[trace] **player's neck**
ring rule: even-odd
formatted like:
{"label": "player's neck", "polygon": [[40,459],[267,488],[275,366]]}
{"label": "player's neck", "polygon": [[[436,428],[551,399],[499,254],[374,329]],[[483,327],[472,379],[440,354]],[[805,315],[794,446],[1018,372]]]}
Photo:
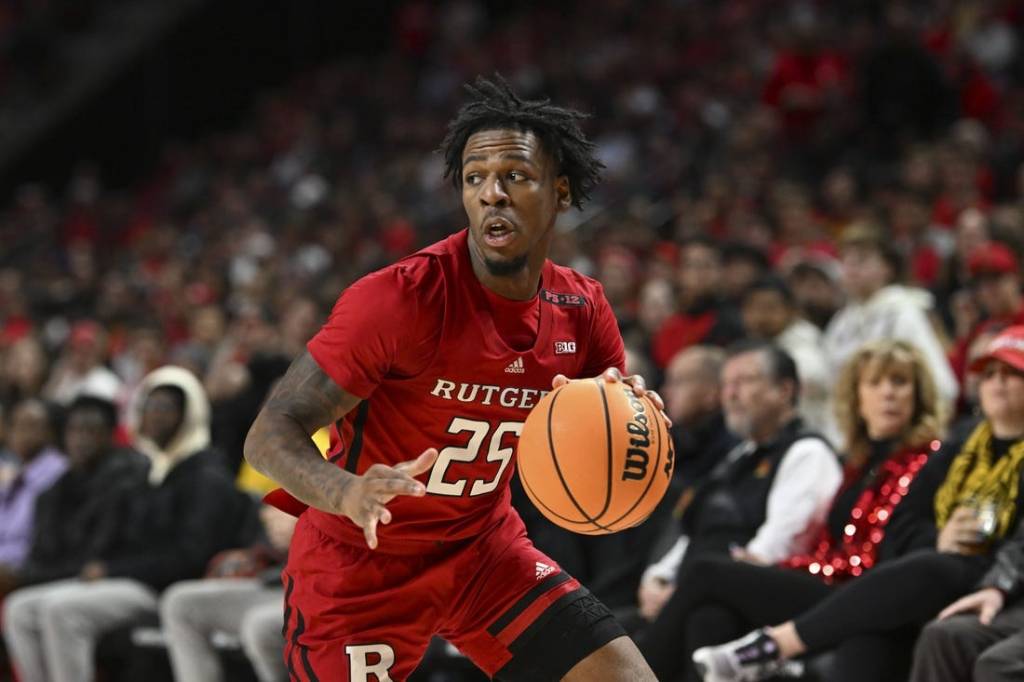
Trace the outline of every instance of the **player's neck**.
{"label": "player's neck", "polygon": [[505,298],[524,301],[531,299],[536,295],[540,284],[543,265],[543,259],[536,265],[530,261],[519,271],[509,275],[495,275],[489,272],[486,266],[475,258],[471,258],[474,272],[481,284],[491,291]]}

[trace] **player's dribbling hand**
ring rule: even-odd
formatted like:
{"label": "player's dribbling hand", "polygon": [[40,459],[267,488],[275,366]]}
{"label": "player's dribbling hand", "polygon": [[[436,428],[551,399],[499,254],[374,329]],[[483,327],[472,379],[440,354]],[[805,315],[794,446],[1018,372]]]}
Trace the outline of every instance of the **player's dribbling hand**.
{"label": "player's dribbling hand", "polygon": [[[610,383],[622,382],[632,387],[634,393],[638,396],[647,396],[660,411],[662,417],[668,429],[672,426],[672,422],[664,411],[665,407],[663,400],[656,391],[647,389],[645,379],[640,375],[632,375],[624,378],[616,367],[610,367],[602,373],[601,378]],[[569,382],[569,378],[559,373],[553,379],[552,384],[553,388],[557,388]]]}
{"label": "player's dribbling hand", "polygon": [[413,478],[430,470],[439,454],[435,448],[429,448],[415,459],[392,466],[374,463],[363,475],[353,476],[343,492],[340,512],[362,528],[368,546],[372,549],[377,548],[377,525],[390,523],[392,515],[385,505],[398,495],[423,496],[426,491],[424,484]]}

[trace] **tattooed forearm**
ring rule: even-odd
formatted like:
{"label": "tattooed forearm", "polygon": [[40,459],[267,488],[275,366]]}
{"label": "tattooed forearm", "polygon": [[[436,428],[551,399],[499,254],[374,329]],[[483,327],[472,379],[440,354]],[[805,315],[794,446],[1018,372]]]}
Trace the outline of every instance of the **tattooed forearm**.
{"label": "tattooed forearm", "polygon": [[349,473],[325,461],[309,438],[315,431],[336,421],[358,404],[360,399],[343,391],[325,374],[308,354],[304,353],[292,365],[272,393],[251,427],[244,445],[244,457],[255,468],[278,482],[298,499],[307,504],[334,513],[338,513],[344,488],[351,478]]}

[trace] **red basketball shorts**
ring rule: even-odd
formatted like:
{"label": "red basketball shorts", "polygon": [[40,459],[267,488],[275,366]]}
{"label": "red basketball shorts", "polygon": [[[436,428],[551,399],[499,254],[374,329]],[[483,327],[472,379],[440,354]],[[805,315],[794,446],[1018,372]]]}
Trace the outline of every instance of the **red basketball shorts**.
{"label": "red basketball shorts", "polygon": [[[444,637],[490,676],[501,670],[532,635],[544,634],[536,639],[551,639],[540,625],[581,595],[603,608],[589,593],[530,542],[518,517],[511,514],[499,527],[485,535],[452,545],[431,544],[409,549],[409,555],[388,554],[340,542],[324,533],[304,516],[298,522],[283,577],[285,589],[285,659],[292,680],[303,682],[385,682],[405,680],[419,663],[433,634]],[[576,661],[621,632],[609,613],[599,633],[587,650],[578,652]],[[564,632],[581,624],[578,615],[570,628],[552,624]],[[585,630],[574,639],[588,639]]]}

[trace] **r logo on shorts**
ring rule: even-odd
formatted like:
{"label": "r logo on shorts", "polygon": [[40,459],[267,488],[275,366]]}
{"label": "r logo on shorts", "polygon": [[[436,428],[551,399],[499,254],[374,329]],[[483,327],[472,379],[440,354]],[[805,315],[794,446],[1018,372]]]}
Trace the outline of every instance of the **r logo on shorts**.
{"label": "r logo on shorts", "polygon": [[[395,654],[393,648],[387,644],[379,643],[377,644],[355,645],[345,645],[345,651],[349,659],[349,682],[394,682],[388,672],[395,662]],[[377,661],[370,664],[371,654]],[[376,680],[371,680],[370,675],[374,675]]]}

